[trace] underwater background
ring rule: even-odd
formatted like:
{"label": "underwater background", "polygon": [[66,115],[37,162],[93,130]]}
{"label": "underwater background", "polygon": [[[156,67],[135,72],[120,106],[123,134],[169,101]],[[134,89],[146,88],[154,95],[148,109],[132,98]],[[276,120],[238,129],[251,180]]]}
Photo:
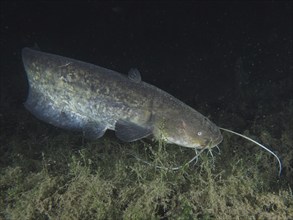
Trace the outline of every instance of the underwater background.
{"label": "underwater background", "polygon": [[[28,2],[0,1],[0,183],[0,219],[293,219],[293,112],[292,1],[287,1],[224,1],[210,2],[172,1],[148,2],[142,1]],[[262,143],[276,153],[282,160],[283,172],[278,176],[278,164],[274,157],[254,144],[231,134],[223,133],[224,139],[217,149],[202,154],[198,161],[177,171],[157,169],[136,159],[133,155],[160,166],[171,167],[183,164],[193,156],[194,151],[178,146],[144,140],[126,144],[118,140],[110,131],[103,138],[93,141],[85,140],[81,134],[60,129],[38,120],[23,107],[28,91],[28,84],[21,58],[22,47],[36,47],[43,51],[95,64],[125,74],[132,68],[138,68],[144,81],[166,91],[208,117],[217,125],[246,135]]]}

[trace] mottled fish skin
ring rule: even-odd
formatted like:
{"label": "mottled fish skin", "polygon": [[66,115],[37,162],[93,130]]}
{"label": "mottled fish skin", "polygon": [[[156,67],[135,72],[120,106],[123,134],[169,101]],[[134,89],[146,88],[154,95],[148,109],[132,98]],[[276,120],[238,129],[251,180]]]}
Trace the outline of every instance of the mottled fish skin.
{"label": "mottled fish skin", "polygon": [[22,51],[22,57],[29,83],[29,94],[24,106],[39,119],[58,127],[71,130],[82,131],[87,137],[95,139],[103,136],[107,129],[114,130],[118,138],[124,141],[134,141],[151,135],[157,139],[162,139],[169,143],[173,143],[184,147],[199,148],[214,147],[222,141],[222,136],[217,126],[201,114],[169,94],[156,87],[141,81],[140,73],[135,69],[131,69],[128,76],[119,73],[114,71],[91,64],[76,60],[31,49],[25,47]]}

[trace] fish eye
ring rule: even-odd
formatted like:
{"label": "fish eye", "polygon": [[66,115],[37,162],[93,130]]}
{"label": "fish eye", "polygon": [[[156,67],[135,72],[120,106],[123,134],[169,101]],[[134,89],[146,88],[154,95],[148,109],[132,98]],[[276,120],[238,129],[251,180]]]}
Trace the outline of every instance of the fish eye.
{"label": "fish eye", "polygon": [[202,134],[202,132],[200,131],[196,134],[199,136],[203,135]]}

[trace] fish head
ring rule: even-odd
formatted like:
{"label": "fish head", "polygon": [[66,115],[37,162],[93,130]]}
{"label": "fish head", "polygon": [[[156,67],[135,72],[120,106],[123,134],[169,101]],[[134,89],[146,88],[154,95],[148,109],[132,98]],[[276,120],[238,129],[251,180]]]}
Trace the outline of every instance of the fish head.
{"label": "fish head", "polygon": [[206,117],[203,116],[198,118],[179,118],[171,120],[165,123],[165,127],[164,127],[162,135],[166,141],[166,142],[171,143],[185,147],[199,149],[203,149],[205,148],[210,149],[216,146],[222,142],[223,138],[221,133],[218,127]]}

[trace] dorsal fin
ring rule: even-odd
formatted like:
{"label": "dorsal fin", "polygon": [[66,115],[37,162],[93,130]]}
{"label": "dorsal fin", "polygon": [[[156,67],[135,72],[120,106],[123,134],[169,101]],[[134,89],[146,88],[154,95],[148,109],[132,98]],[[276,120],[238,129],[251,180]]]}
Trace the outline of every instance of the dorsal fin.
{"label": "dorsal fin", "polygon": [[128,73],[128,78],[132,81],[136,82],[137,83],[141,82],[141,75],[139,71],[137,71],[139,70],[135,68],[131,68]]}

